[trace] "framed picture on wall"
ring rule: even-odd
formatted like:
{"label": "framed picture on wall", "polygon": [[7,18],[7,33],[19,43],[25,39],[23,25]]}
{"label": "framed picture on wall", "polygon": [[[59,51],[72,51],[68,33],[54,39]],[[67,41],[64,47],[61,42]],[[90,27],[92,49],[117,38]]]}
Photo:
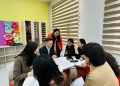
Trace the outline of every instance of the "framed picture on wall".
{"label": "framed picture on wall", "polygon": [[12,46],[17,45],[21,45],[20,40],[20,36],[19,23],[18,22],[10,21],[0,21],[0,46],[4,46],[8,45]]}

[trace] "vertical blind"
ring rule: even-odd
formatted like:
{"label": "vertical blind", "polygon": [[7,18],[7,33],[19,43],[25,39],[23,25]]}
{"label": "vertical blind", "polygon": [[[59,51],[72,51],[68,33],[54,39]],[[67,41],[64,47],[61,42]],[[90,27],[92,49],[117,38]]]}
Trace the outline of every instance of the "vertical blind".
{"label": "vertical blind", "polygon": [[102,42],[104,49],[112,53],[119,53],[120,55],[120,0],[105,0],[104,16],[104,22],[103,26],[104,30],[103,28]]}
{"label": "vertical blind", "polygon": [[56,3],[56,4],[52,6],[52,26],[53,30],[55,28],[61,29],[60,30],[61,33],[60,33],[63,39],[62,38],[63,43],[67,44],[66,43],[68,39],[69,38],[73,38],[76,43],[78,39],[79,20],[80,19],[79,16],[79,1],[81,0],[60,0],[60,1]]}
{"label": "vertical blind", "polygon": [[41,27],[42,31],[41,29],[42,37],[42,42],[45,40],[46,36],[46,23],[42,22],[41,23]]}

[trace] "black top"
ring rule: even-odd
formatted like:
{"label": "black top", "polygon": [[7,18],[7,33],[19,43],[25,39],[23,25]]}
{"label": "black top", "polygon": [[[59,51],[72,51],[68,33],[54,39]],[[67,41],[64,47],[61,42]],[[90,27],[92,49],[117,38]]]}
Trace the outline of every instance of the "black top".
{"label": "black top", "polygon": [[78,59],[82,56],[80,55],[83,55],[83,50],[82,49],[78,47],[77,51],[78,49],[78,54],[76,54],[76,58]]}
{"label": "black top", "polygon": [[56,40],[56,53],[54,50],[54,43],[55,41],[53,41],[53,44],[51,49],[50,50],[50,54],[51,56],[55,54],[56,55],[59,57],[60,57],[60,54],[61,52],[58,46],[58,41]]}
{"label": "black top", "polygon": [[75,56],[75,50],[74,45],[70,46],[67,45],[65,50],[66,54],[64,55],[70,58],[73,56]]}

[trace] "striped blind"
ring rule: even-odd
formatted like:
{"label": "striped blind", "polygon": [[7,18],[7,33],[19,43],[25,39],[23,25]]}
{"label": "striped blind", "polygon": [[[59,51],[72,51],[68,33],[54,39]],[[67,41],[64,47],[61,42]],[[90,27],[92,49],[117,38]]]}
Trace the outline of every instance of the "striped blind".
{"label": "striped blind", "polygon": [[103,32],[102,39],[103,37],[102,42],[104,49],[112,53],[119,53],[120,55],[120,0],[105,0],[104,16],[104,23],[103,27],[104,27]]}
{"label": "striped blind", "polygon": [[56,28],[60,29],[61,33],[60,33],[63,39],[62,38],[63,43],[67,44],[66,43],[68,39],[69,38],[73,38],[76,43],[78,39],[78,35],[79,21],[79,0],[60,0],[59,2],[52,6],[52,28]]}

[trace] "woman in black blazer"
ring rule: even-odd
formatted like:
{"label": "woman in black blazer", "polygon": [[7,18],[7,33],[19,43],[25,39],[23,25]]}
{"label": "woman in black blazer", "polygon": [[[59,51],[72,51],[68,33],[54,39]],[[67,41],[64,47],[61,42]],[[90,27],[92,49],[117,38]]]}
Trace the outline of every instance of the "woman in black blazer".
{"label": "woman in black blazer", "polygon": [[68,41],[68,43],[65,50],[65,56],[68,58],[72,58],[70,57],[75,56],[75,53],[74,42],[72,38],[69,38]]}

